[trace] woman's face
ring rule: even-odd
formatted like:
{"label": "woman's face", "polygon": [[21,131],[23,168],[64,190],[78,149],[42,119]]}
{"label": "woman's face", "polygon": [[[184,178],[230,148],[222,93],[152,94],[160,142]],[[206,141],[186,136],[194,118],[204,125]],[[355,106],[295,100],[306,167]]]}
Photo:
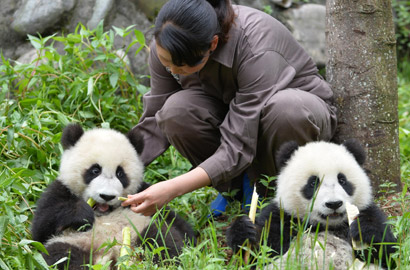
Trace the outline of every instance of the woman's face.
{"label": "woman's face", "polygon": [[173,74],[184,75],[184,76],[192,74],[201,70],[204,66],[209,58],[209,53],[206,54],[206,55],[198,65],[192,67],[187,65],[179,66],[174,65],[172,62],[172,57],[170,53],[168,51],[161,47],[157,44],[156,49],[157,47],[157,53],[160,61],[162,65],[169,69]]}
{"label": "woman's face", "polygon": [[214,36],[214,38],[211,44],[210,48],[201,61],[196,65],[191,67],[192,66],[185,65],[181,66],[177,66],[172,63],[172,57],[170,53],[166,50],[157,44],[156,43],[157,53],[160,61],[163,66],[167,68],[174,74],[176,74],[186,76],[194,73],[199,71],[204,67],[208,60],[212,51],[216,49],[218,41],[218,36]]}

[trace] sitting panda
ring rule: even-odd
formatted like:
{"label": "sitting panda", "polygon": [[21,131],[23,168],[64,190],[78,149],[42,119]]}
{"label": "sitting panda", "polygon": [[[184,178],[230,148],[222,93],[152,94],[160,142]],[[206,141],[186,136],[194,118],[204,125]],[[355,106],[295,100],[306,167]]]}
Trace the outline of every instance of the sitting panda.
{"label": "sitting panda", "polygon": [[[362,166],[365,160],[364,150],[356,140],[348,140],[342,145],[326,142],[312,142],[300,147],[296,142],[285,143],[279,150],[276,156],[276,163],[280,172],[278,176],[276,194],[272,202],[263,209],[253,225],[248,216],[242,216],[233,221],[227,232],[227,243],[235,252],[247,239],[253,246],[258,245],[264,226],[267,234],[267,244],[272,248],[274,255],[281,255],[292,249],[297,231],[293,224],[305,224],[306,231],[310,229],[312,237],[307,237],[303,234],[302,239],[308,247],[306,251],[302,256],[323,253],[323,244],[311,244],[311,240],[327,240],[326,245],[327,252],[318,258],[319,263],[332,264],[333,269],[347,269],[347,265],[353,263],[352,240],[358,241],[373,247],[372,252],[367,250],[355,251],[363,255],[366,262],[371,255],[370,263],[378,260],[380,265],[385,267],[392,262],[390,256],[395,250],[393,246],[396,240],[386,222],[386,217],[373,201],[371,182]],[[359,215],[349,227],[346,211],[346,203],[354,204],[359,210]],[[327,265],[319,269],[329,269]],[[308,259],[305,266],[311,264]],[[311,252],[314,245],[317,249]]]}
{"label": "sitting panda", "polygon": [[[62,156],[58,178],[49,185],[38,201],[32,224],[32,238],[44,244],[49,254],[42,254],[49,266],[65,257],[69,259],[57,265],[59,269],[66,269],[66,264],[71,269],[89,269],[84,264],[106,263],[111,260],[113,266],[119,256],[122,240],[122,229],[127,226],[131,228],[131,246],[145,245],[149,246],[153,244],[153,239],[157,240],[158,245],[166,247],[166,252],[171,258],[177,255],[186,242],[195,241],[194,232],[188,223],[171,211],[167,209],[160,212],[156,219],[132,212],[129,208],[122,207],[118,197],[125,197],[129,194],[134,194],[146,189],[149,185],[143,181],[143,165],[138,155],[142,150],[143,145],[141,136],[133,129],[126,135],[111,129],[94,129],[84,132],[81,126],[77,124],[70,124],[63,131],[61,141],[64,151]],[[100,248],[105,243],[116,239],[119,243],[110,248]],[[96,202],[93,208],[86,202],[90,197]]]}

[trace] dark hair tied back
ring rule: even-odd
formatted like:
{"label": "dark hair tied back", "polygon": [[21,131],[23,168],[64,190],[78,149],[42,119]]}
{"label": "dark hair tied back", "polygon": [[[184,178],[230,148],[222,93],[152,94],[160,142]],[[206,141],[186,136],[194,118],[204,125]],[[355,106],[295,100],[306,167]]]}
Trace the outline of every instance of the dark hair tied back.
{"label": "dark hair tied back", "polygon": [[214,35],[218,35],[220,44],[226,42],[228,38],[228,33],[235,16],[234,12],[229,0],[214,0],[210,1],[204,0],[169,0],[161,9],[156,19],[154,34],[157,44],[166,50],[171,54],[173,64],[180,66],[184,65],[193,66],[197,65],[203,58],[207,50],[209,50]]}
{"label": "dark hair tied back", "polygon": [[231,4],[230,0],[207,0],[214,8],[217,15],[218,21],[221,29],[221,33],[219,35],[220,42],[225,43],[228,39],[228,33],[233,22],[235,17],[235,14]]}

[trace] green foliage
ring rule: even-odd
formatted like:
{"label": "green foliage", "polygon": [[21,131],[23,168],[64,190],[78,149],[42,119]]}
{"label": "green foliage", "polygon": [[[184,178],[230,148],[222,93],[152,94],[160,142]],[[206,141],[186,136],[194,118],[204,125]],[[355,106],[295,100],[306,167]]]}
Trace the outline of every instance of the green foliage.
{"label": "green foliage", "polygon": [[392,0],[392,6],[395,14],[394,19],[396,25],[396,29],[397,47],[400,55],[409,57],[410,56],[409,52],[410,48],[410,0]]}
{"label": "green foliage", "polygon": [[[139,50],[146,46],[144,36],[132,27],[125,29],[115,29],[104,33],[102,23],[92,32],[80,24],[74,33],[64,36],[37,37],[29,36],[30,41],[37,53],[32,62],[27,64],[19,63],[14,64],[2,57],[3,64],[0,68],[0,165],[0,208],[1,212],[0,227],[1,246],[0,253],[0,269],[40,269],[46,267],[38,251],[45,248],[40,244],[30,240],[29,228],[36,202],[43,189],[56,177],[59,163],[59,158],[62,150],[59,144],[62,129],[70,122],[80,122],[86,129],[97,126],[110,127],[126,132],[137,123],[141,113],[141,107],[138,90],[145,92],[146,88],[139,84],[139,79],[130,72],[125,55],[132,46],[139,46]],[[135,42],[129,45],[123,53],[114,47],[114,38],[120,38],[131,34],[135,35]],[[57,43],[65,49],[60,54],[54,47]]]}
{"label": "green foliage", "polygon": [[399,66],[398,86],[399,104],[398,108],[399,116],[399,128],[400,126],[399,135],[400,144],[401,160],[401,168],[402,180],[410,187],[410,62],[401,62]]}
{"label": "green foliage", "polygon": [[[98,126],[109,127],[125,132],[136,124],[142,112],[140,95],[148,89],[139,83],[141,78],[131,73],[125,56],[132,46],[138,46],[137,53],[146,46],[143,34],[132,27],[124,29],[117,28],[104,32],[101,24],[92,32],[80,24],[74,33],[63,36],[38,37],[29,36],[30,41],[37,52],[31,63],[14,63],[3,58],[0,70],[0,269],[49,269],[39,252],[45,252],[44,245],[31,240],[30,229],[35,204],[44,188],[57,176],[60,156],[62,149],[59,143],[63,127],[70,122],[79,122],[86,129]],[[147,260],[124,269],[249,269],[262,266],[270,250],[263,237],[260,249],[251,252],[258,254],[261,260],[244,265],[242,257],[235,255],[231,258],[229,251],[224,244],[224,231],[233,218],[241,213],[241,204],[237,202],[231,204],[224,219],[214,220],[208,219],[210,203],[217,194],[214,189],[207,187],[184,195],[172,201],[169,205],[189,221],[199,233],[196,247],[186,247],[180,257],[179,265],[172,259],[167,258],[157,266],[151,262],[154,255],[163,249],[153,246],[153,252],[140,248],[133,249],[130,257],[139,258],[143,255]],[[399,75],[399,99],[401,162],[403,183],[410,187],[410,63],[402,63]],[[402,269],[410,265],[409,198],[405,191],[392,200],[401,207],[403,214],[389,220],[401,244],[395,257]],[[171,178],[189,170],[191,165],[172,147],[146,169],[146,179],[153,183]],[[114,38],[123,38],[133,34],[135,41],[122,51],[114,46]],[[107,269],[107,265],[94,265],[91,269]],[[267,186],[272,179],[267,177],[264,181]],[[118,244],[114,241],[106,246]],[[259,206],[266,206],[266,201]],[[64,48],[59,51],[55,47]]]}

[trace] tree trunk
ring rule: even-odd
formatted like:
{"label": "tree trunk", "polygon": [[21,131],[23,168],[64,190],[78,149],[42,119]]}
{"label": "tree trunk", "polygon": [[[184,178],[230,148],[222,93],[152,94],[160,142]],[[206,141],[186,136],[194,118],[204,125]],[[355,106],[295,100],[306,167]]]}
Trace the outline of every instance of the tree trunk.
{"label": "tree trunk", "polygon": [[399,141],[398,132],[398,104],[396,44],[391,4],[391,0],[327,0],[326,27],[326,36],[328,55],[328,62],[326,72],[327,80],[331,85],[335,95],[335,104],[338,108],[339,122],[335,141],[340,142],[350,138],[357,138],[365,146],[367,154],[367,161],[365,166],[369,173],[376,195],[382,184],[391,183],[396,184],[395,190],[401,190]]}

